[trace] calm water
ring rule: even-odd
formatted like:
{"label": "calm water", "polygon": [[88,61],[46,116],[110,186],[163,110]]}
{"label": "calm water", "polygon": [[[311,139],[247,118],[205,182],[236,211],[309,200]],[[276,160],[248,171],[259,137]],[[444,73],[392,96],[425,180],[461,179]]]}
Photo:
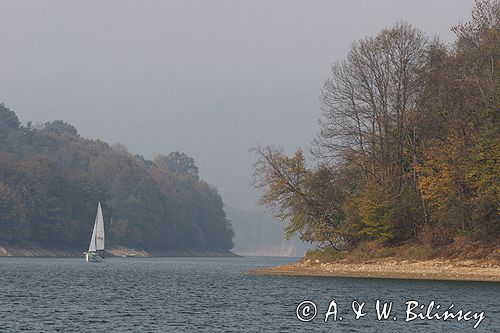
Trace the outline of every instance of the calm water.
{"label": "calm water", "polygon": [[[446,309],[454,302],[456,309],[484,311],[486,317],[474,332],[500,332],[500,285],[492,283],[443,282],[310,277],[251,276],[244,273],[254,268],[289,263],[295,259],[279,258],[249,257],[245,258],[108,258],[104,263],[88,264],[81,259],[23,258],[0,258],[0,332],[24,331],[45,332],[55,331],[78,332],[262,332],[341,332],[425,331],[429,332],[472,331],[475,319],[467,322],[416,320],[405,323],[405,301],[414,300],[427,304],[433,299]],[[296,307],[302,300],[312,300],[317,304],[318,316],[310,322],[300,322],[296,316]],[[385,321],[376,321],[375,299],[394,303],[390,319]],[[339,314],[344,320],[322,322],[329,304],[334,298],[337,303]],[[350,306],[353,300],[365,303],[366,316],[356,320]]]}

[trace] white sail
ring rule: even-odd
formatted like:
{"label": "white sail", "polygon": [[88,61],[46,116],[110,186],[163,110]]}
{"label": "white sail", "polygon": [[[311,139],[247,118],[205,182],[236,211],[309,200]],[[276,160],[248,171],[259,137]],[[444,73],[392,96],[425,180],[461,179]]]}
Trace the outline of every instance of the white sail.
{"label": "white sail", "polygon": [[95,252],[96,250],[96,229],[97,223],[95,222],[90,243],[88,252]]}
{"label": "white sail", "polygon": [[95,242],[96,250],[104,250],[104,223],[102,211],[100,202],[99,201],[95,225],[96,225],[96,235]]}

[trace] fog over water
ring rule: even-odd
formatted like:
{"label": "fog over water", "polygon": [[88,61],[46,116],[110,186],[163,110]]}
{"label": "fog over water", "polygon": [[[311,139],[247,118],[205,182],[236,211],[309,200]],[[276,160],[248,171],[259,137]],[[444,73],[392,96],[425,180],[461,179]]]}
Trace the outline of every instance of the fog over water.
{"label": "fog over water", "polygon": [[68,1],[59,1],[0,1],[0,100],[17,113],[23,122],[62,119],[76,126],[83,137],[99,138],[111,143],[122,142],[132,153],[143,153],[147,158],[177,150],[185,152],[196,160],[202,177],[218,188],[227,204],[242,208],[252,207],[257,199],[257,192],[251,188],[253,156],[248,150],[258,144],[276,144],[291,150],[297,146],[308,147],[318,130],[320,89],[332,63],[346,55],[352,41],[373,34],[403,18],[431,35],[439,35],[446,43],[454,40],[450,27],[469,18],[472,1],[284,1]]}

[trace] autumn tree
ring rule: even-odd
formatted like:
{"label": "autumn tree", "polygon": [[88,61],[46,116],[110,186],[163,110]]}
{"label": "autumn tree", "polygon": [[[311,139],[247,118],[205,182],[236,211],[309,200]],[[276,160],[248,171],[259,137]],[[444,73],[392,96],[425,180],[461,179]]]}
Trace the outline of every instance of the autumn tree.
{"label": "autumn tree", "polygon": [[299,149],[290,157],[286,156],[281,149],[271,146],[255,148],[255,152],[259,156],[254,168],[256,180],[255,186],[264,191],[260,202],[271,209],[277,218],[289,222],[285,228],[285,233],[288,239],[297,234],[305,241],[325,243],[335,247],[342,245],[343,241],[337,229],[342,220],[342,211],[340,206],[342,201],[342,193],[332,180],[332,176],[329,169],[321,167],[313,171],[306,168],[303,152]]}
{"label": "autumn tree", "polygon": [[431,81],[432,89],[423,94],[428,98],[424,104],[428,113],[441,123],[440,129],[429,138],[424,151],[424,160],[421,166],[422,177],[419,184],[431,209],[431,230],[435,230],[434,235],[440,237],[443,229],[455,229],[460,233],[485,240],[498,237],[500,225],[498,218],[500,171],[498,160],[500,147],[499,102],[499,94],[500,14],[498,1],[476,1],[471,20],[452,29],[457,35],[457,40],[451,53],[438,60],[434,76]]}
{"label": "autumn tree", "polygon": [[[346,60],[337,63],[332,66],[330,76],[325,82],[322,92],[322,108],[321,131],[315,142],[316,155],[324,160],[333,168],[342,169],[348,163],[359,170],[360,180],[359,193],[353,193],[352,200],[358,200],[368,207],[361,205],[352,206],[348,209],[364,209],[373,213],[353,212],[347,216],[358,216],[359,219],[347,221],[368,226],[379,226],[365,234],[377,239],[377,229],[382,240],[387,241],[415,236],[415,225],[421,223],[422,213],[415,216],[400,209],[406,209],[397,203],[404,199],[416,199],[416,205],[420,205],[417,184],[417,174],[413,165],[417,159],[417,146],[420,139],[416,121],[418,117],[417,103],[427,76],[426,62],[429,43],[423,32],[402,21],[389,29],[385,29],[375,37],[370,37],[354,42]],[[364,200],[362,196],[377,197],[380,201]],[[412,232],[394,233],[397,229],[407,229]],[[407,192],[417,192],[416,196]]]}
{"label": "autumn tree", "polygon": [[318,166],[306,168],[302,151],[298,150],[290,157],[274,147],[258,148],[255,170],[257,178],[256,186],[264,191],[261,202],[274,211],[277,217],[288,221],[285,231],[288,236],[297,233],[305,240],[340,245],[357,246],[360,242],[373,241],[389,246],[410,242],[421,242],[431,246],[451,243],[460,236],[471,240],[496,241],[500,233],[500,162],[499,88],[500,18],[499,1],[476,1],[471,20],[452,29],[457,35],[457,42],[450,48],[436,39],[430,40],[418,29],[402,21],[378,34],[354,42],[346,58],[332,65],[330,74],[324,84],[321,96],[323,116],[320,121],[320,132],[313,145],[313,151],[318,160]]}

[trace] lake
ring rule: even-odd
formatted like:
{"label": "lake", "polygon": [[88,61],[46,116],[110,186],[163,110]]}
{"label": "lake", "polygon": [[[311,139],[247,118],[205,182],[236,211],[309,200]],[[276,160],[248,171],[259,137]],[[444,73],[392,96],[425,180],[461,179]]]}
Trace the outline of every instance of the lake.
{"label": "lake", "polygon": [[[243,332],[372,332],[395,331],[417,332],[472,331],[477,320],[442,320],[416,319],[405,323],[407,302],[412,300],[427,306],[432,300],[441,306],[441,312],[453,305],[451,311],[463,310],[477,313],[484,311],[484,317],[475,332],[500,332],[500,283],[391,280],[320,277],[264,276],[247,275],[247,271],[257,268],[291,263],[298,258],[252,257],[210,258],[107,258],[103,263],[85,263],[83,258],[16,258],[2,257],[0,261],[0,332],[24,331],[37,332]],[[307,322],[297,319],[297,305],[306,300],[316,303],[317,316]],[[393,302],[391,313],[387,320],[377,320],[376,299],[386,303]],[[304,303],[298,312],[304,321],[303,315],[314,316],[312,303]],[[356,305],[366,302],[360,311],[366,314],[356,320],[352,307],[354,300]],[[336,318],[332,313],[325,324],[325,315],[332,300],[334,304],[330,311],[337,310]]]}

